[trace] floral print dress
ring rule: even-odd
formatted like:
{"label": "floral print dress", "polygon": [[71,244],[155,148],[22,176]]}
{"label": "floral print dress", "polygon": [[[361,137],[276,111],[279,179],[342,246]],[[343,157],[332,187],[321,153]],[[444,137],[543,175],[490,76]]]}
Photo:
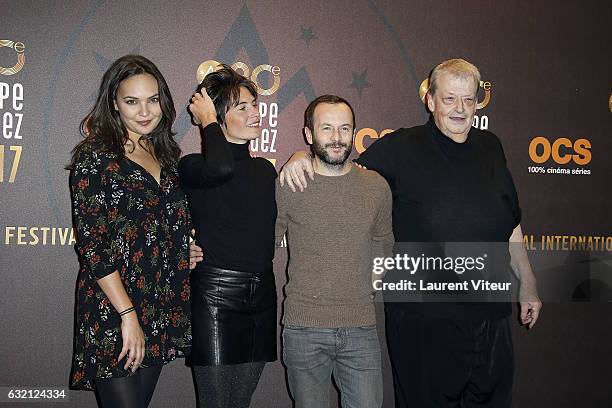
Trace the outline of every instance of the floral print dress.
{"label": "floral print dress", "polygon": [[107,378],[129,376],[132,370],[123,370],[124,361],[118,362],[117,358],[122,348],[121,318],[96,281],[115,271],[119,272],[125,288],[136,310],[145,338],[145,355],[142,367],[165,364],[188,353],[191,344],[188,235],[190,219],[186,197],[179,187],[176,167],[162,168],[160,184],[144,168],[126,158],[117,159],[112,153],[99,152],[86,145],[79,154],[71,172],[70,183],[72,198],[73,220],[77,234],[77,249],[80,265],[76,296],[75,344],[71,377],[71,387],[77,389],[95,389],[94,378]]}

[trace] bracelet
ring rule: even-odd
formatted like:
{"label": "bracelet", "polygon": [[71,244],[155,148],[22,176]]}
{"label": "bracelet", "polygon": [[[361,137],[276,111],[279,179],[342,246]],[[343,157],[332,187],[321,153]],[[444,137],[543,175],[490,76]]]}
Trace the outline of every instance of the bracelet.
{"label": "bracelet", "polygon": [[132,306],[120,312],[119,315],[122,316],[129,313],[133,311],[135,311],[135,310],[134,306]]}

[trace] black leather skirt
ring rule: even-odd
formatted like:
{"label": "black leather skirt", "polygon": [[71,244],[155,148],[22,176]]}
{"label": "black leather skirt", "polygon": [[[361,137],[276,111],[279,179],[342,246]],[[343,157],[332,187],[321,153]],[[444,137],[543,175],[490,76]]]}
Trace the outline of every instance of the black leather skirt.
{"label": "black leather skirt", "polygon": [[205,366],[235,364],[250,362],[275,361],[277,357],[277,303],[275,279],[272,269],[259,273],[245,272],[218,268],[201,264],[191,273],[192,327],[193,342],[189,361],[193,365],[201,365]]}

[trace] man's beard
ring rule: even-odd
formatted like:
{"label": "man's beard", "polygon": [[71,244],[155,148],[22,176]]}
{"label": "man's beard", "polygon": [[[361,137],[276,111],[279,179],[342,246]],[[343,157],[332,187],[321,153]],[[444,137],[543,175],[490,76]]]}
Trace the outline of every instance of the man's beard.
{"label": "man's beard", "polygon": [[[327,167],[339,167],[344,165],[350,154],[352,149],[352,140],[349,144],[343,143],[329,143],[322,146],[318,141],[314,140],[312,145],[315,156],[319,158],[323,163]],[[344,153],[337,158],[332,158],[326,150],[328,148],[333,148],[336,147],[344,147],[345,149]]]}

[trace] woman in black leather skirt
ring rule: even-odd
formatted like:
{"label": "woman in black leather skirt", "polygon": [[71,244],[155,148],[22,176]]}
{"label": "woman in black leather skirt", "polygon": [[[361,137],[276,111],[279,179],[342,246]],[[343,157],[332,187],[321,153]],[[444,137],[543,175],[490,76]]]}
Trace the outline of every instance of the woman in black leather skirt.
{"label": "woman in black leather skirt", "polygon": [[248,407],[266,361],[276,361],[277,348],[276,343],[277,312],[276,289],[272,267],[274,252],[274,226],[276,218],[275,189],[276,171],[270,162],[262,158],[251,158],[249,150],[249,141],[258,137],[260,133],[256,85],[224,64],[218,70],[207,75],[198,88],[189,107],[195,122],[199,124],[202,141],[202,153],[186,155],[179,163],[180,180],[189,201],[193,222],[197,232],[196,241],[206,252],[205,259],[192,271],[191,282],[193,344],[191,357],[200,407]]}

